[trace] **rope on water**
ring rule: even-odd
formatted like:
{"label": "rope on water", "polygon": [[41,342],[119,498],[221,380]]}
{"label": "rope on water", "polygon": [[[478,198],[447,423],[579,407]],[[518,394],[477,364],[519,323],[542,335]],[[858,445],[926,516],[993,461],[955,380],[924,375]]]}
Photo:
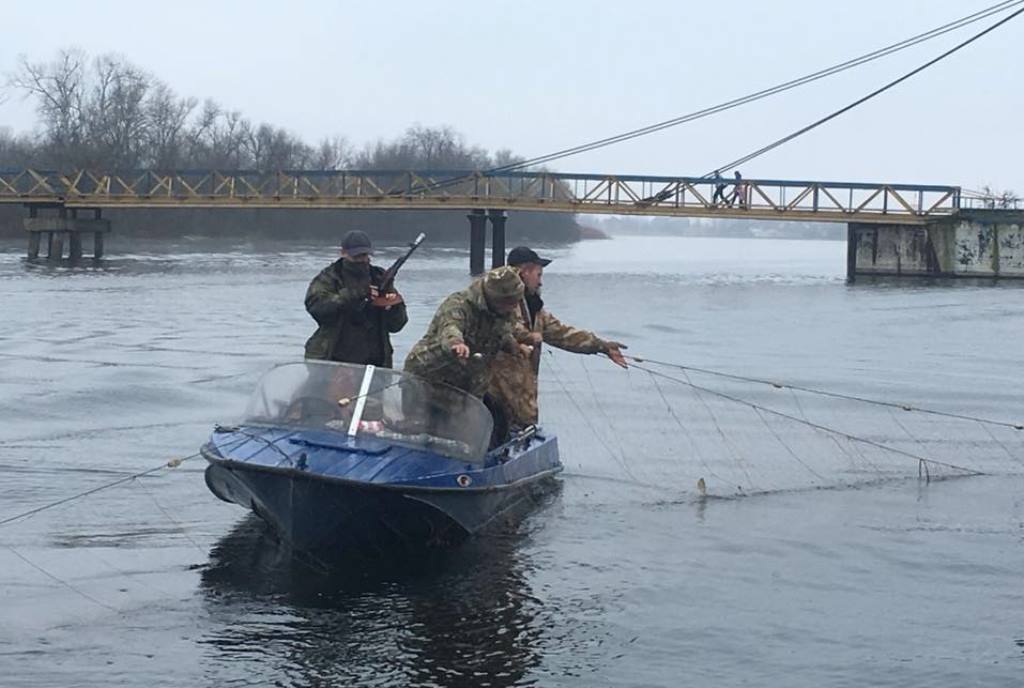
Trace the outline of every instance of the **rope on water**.
{"label": "rope on water", "polygon": [[[97,493],[144,477],[165,469],[173,469],[201,454],[197,453],[189,456],[173,458],[150,469],[123,477],[119,479],[70,496],[23,512],[0,520],[0,527],[39,513],[86,497]],[[3,544],[4,548],[26,564],[55,582],[73,592],[79,596],[103,608],[116,613],[120,613],[118,609],[100,600],[34,562],[11,545]]]}
{"label": "rope on water", "polygon": [[[115,487],[153,474],[166,469],[174,469],[191,460],[201,456],[201,451],[187,456],[172,458],[152,468],[120,478],[110,482],[0,520],[0,527],[57,507]],[[122,613],[118,609],[100,600],[36,563],[11,545],[0,543],[2,547],[29,566],[79,596],[103,608],[116,613]],[[158,508],[170,519],[170,515],[157,503]],[[198,548],[198,544],[186,533],[186,537]],[[250,441],[246,438],[238,443]],[[153,498],[152,494],[146,491]]]}
{"label": "rope on water", "polygon": [[197,453],[185,457],[173,458],[150,469],[122,477],[116,480],[55,501],[0,520],[0,527],[64,504],[72,502],[102,491],[121,485],[158,472],[165,469],[173,469],[190,460],[199,457],[201,453]]}
{"label": "rope on water", "polygon": [[65,580],[53,574],[32,561],[12,546],[3,543],[3,547],[9,551],[22,561],[55,582],[96,605],[119,614],[119,610],[105,603],[89,594]]}
{"label": "rope on water", "polygon": [[192,544],[196,550],[205,556],[208,554],[207,550],[198,543],[188,532],[185,526],[180,522],[157,500],[156,496],[152,491],[148,489],[142,481],[137,481],[134,485],[146,493],[152,502],[168,521],[178,528],[182,536]]}

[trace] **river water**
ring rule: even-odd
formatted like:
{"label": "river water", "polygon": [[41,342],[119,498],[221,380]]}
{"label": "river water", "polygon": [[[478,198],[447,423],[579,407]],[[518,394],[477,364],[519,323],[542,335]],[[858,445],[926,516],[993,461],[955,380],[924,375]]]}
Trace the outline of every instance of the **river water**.
{"label": "river water", "polygon": [[[624,373],[600,358],[546,352],[542,372],[542,418],[559,435],[566,470],[559,490],[516,530],[423,560],[360,564],[327,573],[283,555],[254,518],[208,493],[197,460],[0,527],[0,684],[7,686],[215,685],[542,686],[1019,686],[1024,684],[1024,440],[1012,429],[847,401],[650,364]],[[117,247],[101,267],[68,268],[24,264],[22,245],[0,246],[0,519],[195,452],[216,422],[239,415],[261,371],[299,356],[313,325],[301,305],[307,281],[333,258],[329,247],[180,244]],[[626,342],[637,356],[1016,423],[1024,420],[1024,284],[879,281],[844,284],[845,246],[839,242],[620,237],[555,249],[544,283],[548,308],[564,320]],[[467,283],[465,250],[433,248],[416,255],[398,280],[410,306],[410,324],[394,341],[400,361],[445,295]],[[905,451],[901,454],[807,427],[780,413]],[[385,265],[398,251],[386,248],[377,259]]]}

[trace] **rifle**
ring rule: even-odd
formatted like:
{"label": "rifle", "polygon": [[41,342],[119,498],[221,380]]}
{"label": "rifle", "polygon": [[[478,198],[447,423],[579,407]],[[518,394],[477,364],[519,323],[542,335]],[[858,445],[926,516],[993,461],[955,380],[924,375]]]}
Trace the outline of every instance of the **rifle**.
{"label": "rifle", "polygon": [[[381,296],[393,290],[393,283],[398,272],[412,254],[425,239],[425,233],[420,233],[409,245],[408,250],[393,263],[384,273],[378,286],[378,292]],[[368,297],[366,303],[372,303],[374,300]]]}

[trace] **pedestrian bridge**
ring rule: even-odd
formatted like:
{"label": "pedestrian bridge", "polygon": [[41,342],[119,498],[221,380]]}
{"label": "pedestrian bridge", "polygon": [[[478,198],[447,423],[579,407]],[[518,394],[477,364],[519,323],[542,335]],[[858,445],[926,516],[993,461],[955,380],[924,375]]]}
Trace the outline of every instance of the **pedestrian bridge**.
{"label": "pedestrian bridge", "polygon": [[[739,186],[730,178],[581,174],[515,171],[505,172],[464,170],[416,171],[347,170],[258,172],[201,170],[162,172],[145,170],[122,172],[90,170],[50,171],[23,169],[0,171],[0,203],[74,210],[114,208],[318,208],[418,210],[439,209],[507,211],[512,210],[796,221],[922,225],[958,213],[961,201],[960,187],[910,184],[744,179]],[[722,183],[725,200],[715,200],[715,187]]]}

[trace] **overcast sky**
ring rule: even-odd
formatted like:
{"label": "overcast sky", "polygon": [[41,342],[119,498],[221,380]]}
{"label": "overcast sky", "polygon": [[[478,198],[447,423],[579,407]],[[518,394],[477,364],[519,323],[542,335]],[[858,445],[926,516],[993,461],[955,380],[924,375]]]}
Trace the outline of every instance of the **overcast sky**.
{"label": "overcast sky", "polygon": [[[284,126],[310,141],[339,133],[357,145],[399,135],[411,124],[451,124],[472,144],[531,157],[679,115],[794,78],[932,28],[993,4],[995,0],[861,0],[843,3],[808,0],[709,2],[638,0],[626,3],[538,0],[471,2],[250,2],[177,0],[173,3],[7,2],[0,46],[0,71],[11,72],[21,53],[34,60],[50,59],[62,47],[78,46],[93,55],[115,51],[162,79],[180,94],[213,99],[251,119]],[[747,177],[955,184],[975,189],[983,184],[1024,192],[1022,153],[1024,15],[902,85],[820,129],[743,167]],[[554,164],[559,171],[700,175],[844,105],[947,49],[983,26],[975,25],[836,77],[714,117]],[[31,104],[11,96],[0,107],[0,124],[20,132],[33,128]]]}

